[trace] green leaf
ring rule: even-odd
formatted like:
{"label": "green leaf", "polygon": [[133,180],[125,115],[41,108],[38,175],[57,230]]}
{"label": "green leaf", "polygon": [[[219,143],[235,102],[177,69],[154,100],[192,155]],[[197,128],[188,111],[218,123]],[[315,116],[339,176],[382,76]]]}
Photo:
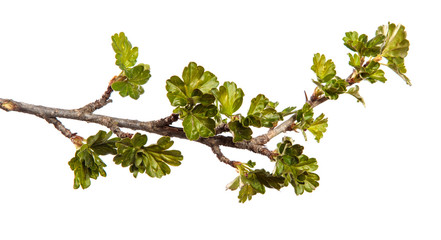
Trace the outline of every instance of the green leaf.
{"label": "green leaf", "polygon": [[404,26],[400,24],[396,25],[393,23],[389,23],[388,25],[384,25],[379,27],[376,33],[377,35],[381,35],[385,36],[384,42],[381,48],[381,56],[388,58],[394,58],[396,57],[404,59],[407,55],[409,48],[409,42],[406,38],[406,34]]}
{"label": "green leaf", "polygon": [[316,53],[313,58],[313,64],[311,68],[316,74],[319,81],[319,82],[323,83],[328,81],[332,79],[336,74],[335,68],[335,64],[330,59],[328,60],[327,61],[325,55],[322,55],[318,53]]}
{"label": "green leaf", "polygon": [[359,87],[357,84],[356,86],[349,89],[348,89],[347,93],[353,96],[357,99],[357,102],[361,102],[365,107],[365,103],[364,100],[359,93]]}
{"label": "green leaf", "polygon": [[359,36],[358,32],[354,31],[350,32],[346,32],[345,34],[345,37],[343,38],[344,44],[347,47],[351,50],[356,52],[360,52],[363,48],[365,48],[367,41],[367,36],[364,34],[363,34]]}
{"label": "green leaf", "polygon": [[404,63],[404,59],[407,55],[409,49],[410,43],[406,38],[407,34],[403,25],[399,24],[398,25],[391,23],[379,27],[376,34],[385,36],[385,40],[381,47],[381,55],[388,60],[387,66],[395,72],[409,85],[411,85],[410,79],[405,75],[406,69]]}
{"label": "green leaf", "polygon": [[318,179],[319,181],[319,176],[312,172],[318,169],[316,158],[310,158],[303,154],[303,147],[297,144],[293,145],[292,139],[288,137],[284,137],[282,142],[278,144],[278,148],[274,151],[278,154],[274,159],[276,162],[273,175],[276,177],[280,177],[284,179],[283,185],[285,186],[292,185],[295,191],[296,195],[301,195],[305,191],[310,192],[319,186]]}
{"label": "green leaf", "polygon": [[260,114],[263,110],[268,104],[269,100],[263,94],[259,94],[259,95],[252,99],[250,107],[248,112],[247,115],[251,115]]}
{"label": "green leaf", "polygon": [[112,89],[119,92],[122,97],[129,96],[134,99],[138,99],[140,95],[144,93],[144,89],[141,85],[145,84],[149,79],[151,77],[150,73],[150,69],[149,65],[145,64],[138,64],[136,67],[130,68],[124,70],[124,76],[121,80],[117,81],[112,84]]}
{"label": "green leaf", "polygon": [[[212,94],[211,91],[212,89],[217,87],[219,83],[216,76],[209,71],[205,71],[203,67],[198,65],[194,62],[190,62],[188,66],[183,69],[182,79],[177,76],[173,76],[166,81],[167,96],[172,106],[185,106],[188,104],[194,104],[199,103],[198,98],[193,97],[200,97],[204,94]],[[199,92],[203,94],[199,94]]]}
{"label": "green leaf", "polygon": [[168,80],[166,82],[166,90],[168,91],[167,96],[172,106],[186,106],[188,102],[187,100],[188,96],[186,94],[186,88],[184,82],[177,76],[173,76]]}
{"label": "green leaf", "polygon": [[220,113],[221,113],[229,117],[235,112],[239,109],[242,104],[244,94],[241,88],[237,88],[237,85],[233,82],[226,82],[223,84],[224,85],[219,87],[219,90],[215,89],[212,90],[212,92],[216,98],[220,103]]}
{"label": "green leaf", "polygon": [[324,114],[322,114],[313,121],[308,128],[309,131],[314,135],[317,142],[320,142],[320,140],[323,136],[323,133],[326,132],[326,128],[328,127],[328,119],[326,118],[324,118]]}
{"label": "green leaf", "polygon": [[313,81],[323,92],[328,99],[334,100],[338,99],[339,95],[346,92],[347,91],[346,87],[348,86],[348,82],[346,82],[346,80],[340,78],[336,76],[336,77],[328,81],[323,85],[322,83],[315,81]]}
{"label": "green leaf", "polygon": [[134,85],[144,85],[148,81],[151,76],[150,71],[150,66],[147,64],[139,64],[133,68],[127,69],[124,72],[127,78],[128,78],[128,82]]}
{"label": "green leaf", "polygon": [[379,54],[380,52],[380,47],[383,42],[385,37],[381,35],[377,35],[373,38],[368,41],[368,36],[364,34],[359,35],[357,32],[353,31],[352,32],[348,32],[346,33],[344,39],[343,37],[344,45],[347,47],[351,50],[357,52],[362,56],[375,56]]}
{"label": "green leaf", "polygon": [[273,188],[279,190],[283,187],[284,179],[283,177],[279,177],[275,176],[263,169],[257,169],[252,172],[256,177],[258,181],[266,187],[269,188]]}
{"label": "green leaf", "polygon": [[349,65],[350,65],[357,69],[358,71],[361,67],[361,59],[359,55],[357,54],[351,55],[353,54],[349,53],[348,54],[350,58]]}
{"label": "green leaf", "polygon": [[402,58],[392,58],[388,60],[387,66],[391,69],[404,80],[408,85],[412,85],[410,79],[404,74],[407,72],[406,68],[404,64],[404,59]]}
{"label": "green leaf", "polygon": [[297,128],[299,128],[303,130],[306,130],[312,124],[313,120],[313,110],[309,103],[305,103],[302,109],[297,110],[297,113],[296,120],[298,124],[297,123]]}
{"label": "green leaf", "polygon": [[83,144],[75,153],[75,155],[68,163],[70,167],[74,172],[74,190],[81,186],[84,190],[89,187],[91,183],[90,178],[97,179],[98,176],[106,177],[107,175],[104,169],[106,165],[101,159],[98,155],[116,154],[116,143],[121,139],[115,138],[110,139],[112,132],[99,131],[98,133],[87,138],[86,144]]}
{"label": "green leaf", "polygon": [[145,173],[151,177],[160,178],[172,172],[169,166],[179,166],[183,158],[180,151],[174,150],[168,150],[173,144],[169,137],[163,137],[158,140],[156,144],[152,144],[146,147],[145,145],[147,141],[147,136],[137,133],[130,139],[122,139],[120,142],[116,143],[118,154],[114,157],[114,161],[116,164],[120,164],[124,167],[129,167],[130,173],[131,172],[135,178],[140,173]]}
{"label": "green leaf", "polygon": [[278,104],[277,102],[272,102],[262,94],[259,95],[252,99],[250,107],[248,111],[248,114],[246,118],[244,118],[242,122],[244,126],[249,126],[251,125],[257,127],[266,127],[270,128],[276,126],[278,121],[283,120],[283,114],[291,114],[292,108],[285,109],[286,112],[282,113],[278,112],[275,108]]}
{"label": "green leaf", "polygon": [[136,85],[128,81],[116,81],[111,86],[113,90],[118,91],[121,96],[124,97],[129,96],[134,99],[136,100],[137,99],[141,96],[140,95],[144,93],[144,90],[142,86]]}
{"label": "green leaf", "polygon": [[137,60],[138,54],[138,48],[136,47],[132,48],[132,46],[130,42],[123,32],[122,32],[118,34],[114,34],[112,37],[112,47],[116,54],[115,56],[116,60],[116,65],[120,67],[121,70],[126,70],[126,69],[135,65]]}
{"label": "green leaf", "polygon": [[252,130],[250,127],[246,127],[239,121],[232,121],[228,123],[228,126],[233,136],[233,142],[237,142],[245,140],[251,140],[253,131]]}
{"label": "green leaf", "polygon": [[213,105],[208,106],[204,106],[200,104],[198,104],[190,111],[186,115],[183,120],[183,125],[184,131],[186,135],[189,140],[197,140],[200,136],[205,138],[210,137],[215,135],[215,122],[212,118],[217,114],[217,107]]}
{"label": "green leaf", "polygon": [[189,96],[196,89],[198,89],[204,93],[210,93],[211,89],[216,88],[219,84],[215,75],[208,71],[205,71],[203,67],[198,65],[194,62],[190,62],[188,66],[184,68],[182,76],[184,83],[185,83],[187,96]]}

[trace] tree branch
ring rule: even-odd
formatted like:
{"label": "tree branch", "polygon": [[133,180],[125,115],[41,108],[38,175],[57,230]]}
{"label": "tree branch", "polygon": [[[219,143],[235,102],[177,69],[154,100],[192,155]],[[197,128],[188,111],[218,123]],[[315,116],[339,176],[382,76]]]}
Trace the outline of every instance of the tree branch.
{"label": "tree branch", "polygon": [[[107,127],[120,137],[131,137],[131,134],[122,132],[119,128],[128,128],[134,130],[139,130],[165,136],[175,137],[188,140],[182,128],[170,126],[170,124],[178,120],[178,114],[172,114],[169,116],[158,120],[150,121],[142,121],[113,117],[91,113],[78,111],[77,109],[72,110],[48,107],[20,102],[9,99],[4,99],[0,98],[0,108],[6,111],[15,111],[30,114],[48,119],[65,118],[99,124]],[[250,141],[233,142],[233,138],[228,136],[217,135],[209,138],[201,138],[196,141],[213,148],[213,146],[225,146],[234,148],[243,149],[265,156],[272,159],[273,153],[262,144],[256,144]],[[61,128],[61,122],[57,123],[53,120],[48,120],[53,124]]]}
{"label": "tree branch", "polygon": [[123,76],[114,76],[110,81],[106,90],[102,96],[101,97],[101,98],[78,109],[77,110],[77,111],[87,113],[91,113],[99,109],[112,102],[112,100],[110,100],[111,92],[112,94],[113,90],[111,86],[114,82],[119,80]]}
{"label": "tree branch", "polygon": [[241,163],[237,161],[232,161],[223,155],[222,151],[221,151],[219,146],[217,145],[212,145],[211,148],[213,152],[217,157],[220,161],[233,167],[236,168],[237,165]]}

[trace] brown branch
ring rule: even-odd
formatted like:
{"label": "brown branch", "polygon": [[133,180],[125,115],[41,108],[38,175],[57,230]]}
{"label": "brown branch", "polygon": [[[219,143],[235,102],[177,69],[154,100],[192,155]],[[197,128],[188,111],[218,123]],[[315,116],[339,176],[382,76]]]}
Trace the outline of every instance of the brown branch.
{"label": "brown branch", "polygon": [[70,139],[72,139],[72,137],[76,136],[76,134],[71,132],[71,131],[64,126],[57,118],[51,117],[41,117],[44,119],[49,123],[53,124],[55,128],[61,132],[64,136]]}
{"label": "brown branch", "polygon": [[[175,137],[188,140],[182,128],[170,126],[171,123],[178,120],[178,114],[173,114],[165,118],[153,121],[142,121],[113,117],[91,113],[84,112],[80,112],[77,110],[72,110],[56,108],[30,104],[7,99],[0,98],[0,108],[1,108],[7,111],[14,111],[31,114],[37,116],[44,116],[47,118],[63,118],[76,120],[99,124],[107,127],[116,132],[115,134],[122,134],[119,128],[125,128],[153,133],[164,136]],[[273,153],[261,144],[256,144],[250,141],[233,142],[233,137],[218,135],[210,138],[201,138],[196,141],[210,147],[215,146],[225,146],[234,148],[243,149],[265,156],[271,159]]]}
{"label": "brown branch", "polygon": [[[254,144],[261,145],[265,144],[271,140],[271,139],[284,132],[292,130],[292,127],[296,120],[297,116],[297,114],[293,114],[291,117],[276,127],[271,129],[265,134],[263,134],[252,139],[251,142]],[[313,108],[327,101],[329,99],[324,96],[323,95],[319,97],[316,96],[317,91],[317,87],[309,100],[308,99],[305,91],[306,100],[310,105]],[[349,85],[350,86],[355,83],[354,81],[355,75],[353,71],[346,79],[346,83],[347,81]],[[355,68],[354,71],[356,71]]]}
{"label": "brown branch", "polygon": [[215,131],[216,135],[217,135],[224,132],[229,132],[230,130],[228,126],[228,124],[224,123],[219,124],[217,127],[216,125]]}
{"label": "brown branch", "polygon": [[213,152],[217,157],[220,161],[231,166],[232,167],[237,168],[235,167],[241,163],[237,161],[232,161],[223,155],[222,151],[221,151],[219,146],[217,145],[212,145],[210,146]]}
{"label": "brown branch", "polygon": [[111,93],[113,92],[111,85],[121,77],[119,76],[114,76],[110,81],[106,90],[102,96],[101,97],[101,98],[78,109],[77,110],[77,111],[85,113],[91,113],[99,109],[112,102],[112,100],[110,100]]}

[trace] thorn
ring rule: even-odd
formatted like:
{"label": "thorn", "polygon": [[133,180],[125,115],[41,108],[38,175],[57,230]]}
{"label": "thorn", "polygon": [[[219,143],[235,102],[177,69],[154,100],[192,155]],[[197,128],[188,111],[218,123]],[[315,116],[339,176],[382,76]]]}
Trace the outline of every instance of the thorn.
{"label": "thorn", "polygon": [[309,101],[306,91],[304,91],[305,99],[306,97],[306,102],[310,102]]}

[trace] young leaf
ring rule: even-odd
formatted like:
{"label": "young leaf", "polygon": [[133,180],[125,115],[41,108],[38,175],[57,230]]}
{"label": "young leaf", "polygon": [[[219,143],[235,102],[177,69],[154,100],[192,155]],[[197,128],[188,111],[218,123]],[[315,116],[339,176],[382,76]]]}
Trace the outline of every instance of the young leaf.
{"label": "young leaf", "polygon": [[126,138],[117,143],[118,151],[117,149],[118,154],[114,157],[114,161],[116,164],[120,164],[124,167],[130,166],[129,170],[135,178],[140,173],[145,173],[151,177],[160,178],[172,172],[169,166],[179,166],[183,158],[179,150],[168,150],[173,144],[169,137],[163,137],[158,140],[156,144],[152,144],[146,147],[144,146],[147,141],[147,136],[137,133],[130,139]]}
{"label": "young leaf", "polygon": [[250,127],[246,127],[239,121],[232,121],[228,123],[228,126],[233,136],[233,142],[237,142],[245,140],[251,140],[253,131],[252,130]]}
{"label": "young leaf", "polygon": [[183,121],[183,125],[184,131],[186,135],[189,140],[197,140],[200,136],[205,138],[210,137],[215,135],[215,122],[212,118],[217,114],[217,110],[216,106],[212,105],[208,106],[204,106],[198,103],[195,108],[188,112]]}
{"label": "young leaf", "polygon": [[385,25],[379,27],[376,34],[385,36],[385,40],[381,48],[381,55],[386,58],[388,62],[387,66],[399,75],[408,85],[412,85],[409,79],[405,74],[406,70],[404,63],[404,59],[407,55],[409,48],[409,42],[406,38],[405,26],[399,24],[397,25],[390,23],[387,26]]}
{"label": "young leaf", "polygon": [[148,81],[151,76],[150,71],[150,66],[147,64],[138,64],[138,65],[132,68],[128,69],[125,70],[125,74],[128,80],[128,82],[134,85],[144,85]]}
{"label": "young leaf", "polygon": [[323,92],[328,99],[334,100],[338,99],[339,95],[346,92],[347,91],[346,86],[347,88],[348,84],[345,80],[340,78],[336,76],[336,77],[328,81],[323,85],[322,83],[315,81],[313,81]]}
{"label": "young leaf", "polygon": [[396,25],[390,22],[387,26],[385,25],[379,27],[376,33],[377,35],[381,35],[385,36],[384,42],[381,48],[381,55],[389,59],[390,58],[398,57],[399,58],[405,58],[409,49],[409,42],[406,38],[406,34],[404,26],[400,24]]}
{"label": "young leaf", "polygon": [[112,89],[119,92],[119,94],[123,97],[130,96],[131,98],[136,100],[137,99],[141,96],[140,95],[144,93],[144,90],[142,86],[136,85],[128,81],[117,81],[112,84]]}
{"label": "young leaf", "polygon": [[314,120],[308,128],[309,131],[314,135],[317,142],[320,142],[320,140],[323,136],[323,133],[326,132],[326,128],[328,127],[328,119],[326,118],[324,118],[324,114],[322,114]]}
{"label": "young leaf", "polygon": [[220,103],[220,113],[221,113],[229,117],[235,112],[239,109],[242,104],[244,94],[241,88],[237,88],[237,85],[233,82],[226,82],[223,84],[224,85],[219,87],[219,90],[215,89],[212,90],[212,92],[216,98]]}
{"label": "young leaf", "polygon": [[274,108],[279,104],[276,102],[272,102],[262,94],[259,95],[252,99],[250,107],[248,111],[247,117],[243,119],[243,126],[249,126],[251,125],[257,127],[266,127],[270,128],[276,126],[278,121],[283,120],[284,114],[290,114],[293,109],[289,108],[285,109],[284,113],[279,112]]}
{"label": "young leaf", "polygon": [[116,65],[120,67],[121,70],[126,70],[126,69],[135,65],[137,60],[138,54],[138,48],[136,47],[132,48],[132,46],[130,42],[123,32],[122,32],[118,34],[114,34],[112,37],[112,46],[116,54],[115,56],[116,60]]}
{"label": "young leaf", "polygon": [[186,87],[186,95],[190,97],[195,89],[199,89],[203,93],[210,93],[212,88],[216,88],[219,84],[215,75],[208,71],[205,71],[203,67],[198,65],[194,62],[190,62],[187,67],[184,68],[182,76],[183,81]]}
{"label": "young leaf", "polygon": [[335,64],[330,59],[328,60],[327,61],[325,56],[318,53],[316,53],[313,58],[313,64],[311,68],[316,74],[319,81],[319,82],[323,83],[328,81],[332,79],[336,74],[335,68]]}
{"label": "young leaf", "polygon": [[[219,83],[215,75],[208,71],[205,71],[203,67],[198,65],[194,62],[190,62],[188,66],[183,69],[182,79],[177,76],[173,76],[166,81],[167,96],[172,106],[185,106],[189,104],[194,105],[198,103],[202,103],[200,97],[206,94],[212,95],[211,90],[217,87]],[[203,100],[207,98],[201,99]]]}
{"label": "young leaf", "polygon": [[407,71],[404,65],[404,59],[402,58],[392,58],[388,60],[387,66],[391,69],[404,80],[408,85],[412,85],[410,80],[405,74]]}
{"label": "young leaf", "polygon": [[353,96],[357,99],[357,102],[361,102],[365,107],[365,103],[364,100],[359,93],[359,87],[357,84],[356,86],[349,89],[348,89],[347,93]]}
{"label": "young leaf", "polygon": [[97,179],[98,176],[106,177],[106,173],[104,169],[106,165],[101,159],[98,155],[116,154],[116,143],[121,139],[117,138],[108,139],[111,137],[112,133],[110,130],[107,134],[105,131],[99,131],[98,133],[87,138],[86,143],[81,146],[75,153],[75,155],[68,163],[70,167],[74,172],[74,190],[81,186],[84,190],[89,187],[91,183],[90,178]]}
{"label": "young leaf", "polygon": [[308,158],[306,155],[302,154],[303,150],[303,147],[297,144],[293,146],[293,142],[289,137],[284,137],[282,143],[279,143],[275,153],[279,154],[275,157],[276,162],[274,170],[273,175],[277,177],[282,177],[284,180],[283,185],[287,187],[290,183],[294,188],[296,195],[301,195],[305,190],[309,192],[313,191],[318,185],[319,176],[312,172],[318,169],[317,162],[315,158]]}

